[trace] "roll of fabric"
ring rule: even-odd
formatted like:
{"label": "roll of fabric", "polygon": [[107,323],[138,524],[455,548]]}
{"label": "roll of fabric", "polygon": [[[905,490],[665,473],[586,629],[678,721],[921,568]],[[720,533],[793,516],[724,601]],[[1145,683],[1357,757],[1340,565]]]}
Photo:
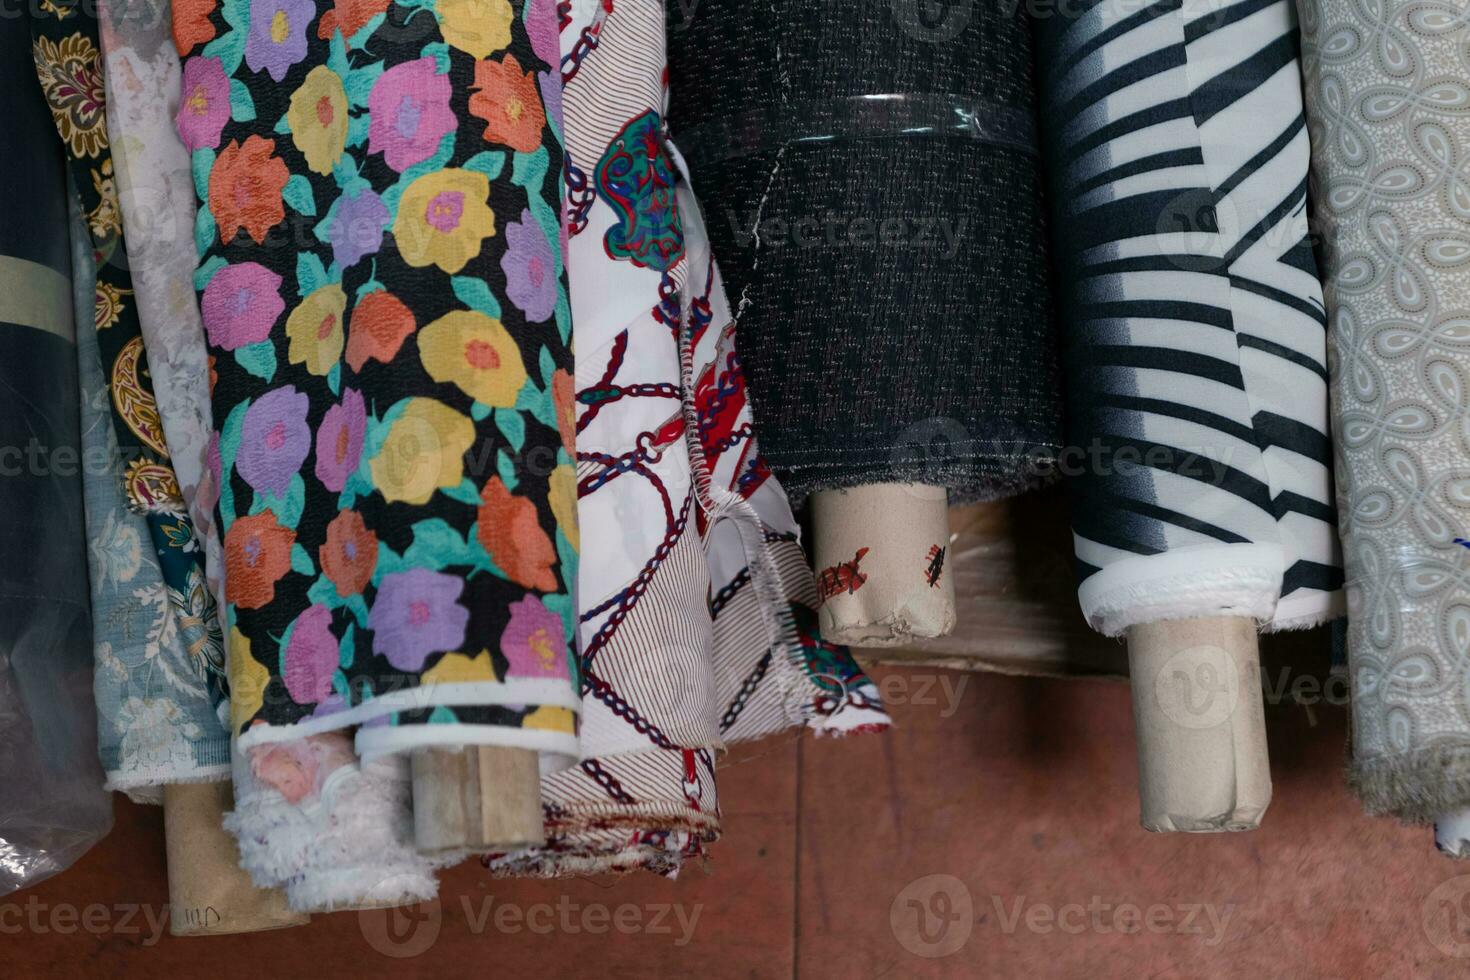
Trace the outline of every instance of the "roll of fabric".
{"label": "roll of fabric", "polygon": [[1278,628],[1314,625],[1339,613],[1342,578],[1331,488],[1323,304],[1306,220],[1306,182],[1309,148],[1302,112],[1294,14],[1286,0],[1233,2],[1217,7],[1101,0],[1072,6],[1075,15],[1037,18],[1038,62],[1057,278],[1061,286],[1070,447],[1060,460],[1074,490],[1073,527],[1083,610],[1092,626],[1110,636],[1158,620],[1241,615]]}
{"label": "roll of fabric", "polygon": [[573,581],[576,567],[574,479],[560,421],[572,408],[554,376],[571,370],[570,322],[563,280],[552,271],[560,204],[561,152],[535,79],[541,69],[522,19],[509,2],[339,5],[303,0],[189,0],[172,8],[176,42],[184,53],[179,133],[194,157],[202,319],[213,360],[233,721],[242,750],[352,726],[362,759],[417,747],[478,743],[536,750],[546,770],[568,763],[577,753]]}
{"label": "roll of fabric", "polygon": [[167,598],[188,657],[187,669],[208,689],[215,704],[224,699],[223,649],[215,606],[205,584],[202,552],[195,540],[173,472],[152,391],[127,262],[111,152],[107,137],[97,21],[94,10],[60,8],[30,12],[35,67],[67,158],[72,187],[79,200],[96,255],[94,334],[110,394],[111,422],[119,455],[128,461],[122,479],[129,507],[145,516],[151,545],[163,575]]}
{"label": "roll of fabric", "polygon": [[7,558],[0,570],[0,786],[0,895],[30,886],[65,869],[112,828],[112,804],[97,757],[97,710],[92,697],[93,657],[83,510],[79,410],[65,165],[31,59],[31,35],[26,17],[0,17],[0,103],[5,115],[4,151],[0,151],[0,274],[0,508],[0,552]]}
{"label": "roll of fabric", "polygon": [[[210,594],[221,600],[222,550],[214,520],[218,488],[206,462],[212,439],[208,353],[193,286],[195,199],[189,156],[173,124],[180,100],[180,61],[173,47],[169,4],[142,2],[100,5],[108,130],[142,335],[151,361],[159,412],[181,489],[206,559]],[[263,752],[255,767],[241,753],[225,759],[234,772],[234,809],[224,821],[240,847],[239,861],[260,887],[282,887],[292,908],[303,912],[431,899],[436,891],[432,863],[417,856],[412,847],[404,767],[390,760],[364,768],[359,765],[346,734],[331,733]]]}
{"label": "roll of fabric", "polygon": [[1470,139],[1470,88],[1465,85],[1462,49],[1469,36],[1461,8],[1394,2],[1366,8],[1343,0],[1310,0],[1301,5],[1309,116],[1313,133],[1316,210],[1322,225],[1334,359],[1333,405],[1349,611],[1348,656],[1353,685],[1353,755],[1350,778],[1369,811],[1426,823],[1442,815],[1450,838],[1464,825],[1456,811],[1470,807],[1470,724],[1464,698],[1470,590],[1466,521],[1470,514],[1470,448],[1464,424],[1470,363],[1466,326],[1470,297],[1464,266],[1470,254],[1470,207],[1459,170]]}
{"label": "roll of fabric", "polygon": [[125,229],[126,257],[158,413],[179,488],[203,554],[210,594],[219,601],[223,562],[220,535],[215,526],[215,503],[218,493],[206,460],[213,430],[209,393],[210,366],[191,273],[198,261],[193,242],[195,199],[189,157],[173,126],[180,99],[180,62],[172,44],[169,0],[98,0],[107,126],[115,171],[114,176]]}
{"label": "roll of fabric", "polygon": [[[88,533],[91,546],[92,596],[99,606],[93,623],[98,661],[94,692],[102,719],[99,747],[111,786],[123,789],[223,778],[228,770],[227,740],[213,709],[223,698],[223,651],[215,605],[205,583],[202,557],[175,482],[151,388],[127,262],[107,131],[95,9],[38,9],[28,12],[35,68],[60,137],[94,257],[76,259],[84,331],[77,344],[84,399]],[[133,546],[147,544],[155,584]],[[122,584],[141,572],[146,577],[126,587]],[[147,537],[134,538],[141,525]],[[142,523],[129,520],[129,508]]]}
{"label": "roll of fabric", "polygon": [[[664,130],[664,11],[661,0],[628,0],[599,8],[574,8],[560,33],[567,174],[568,266],[576,344],[576,437],[583,562],[579,575],[583,692],[582,761],[543,784],[547,847],[492,858],[495,873],[549,875],[648,869],[671,874],[704,851],[720,832],[714,756],[723,745],[803,724],[833,734],[886,727],[875,689],[844,650],[823,643],[815,631],[816,590],[787,500],[756,447],[732,321],[687,176]],[[532,35],[541,60],[556,64],[556,33]],[[552,0],[531,0],[531,12],[552,10]]]}
{"label": "roll of fabric", "polygon": [[130,510],[124,487],[126,470],[112,427],[110,388],[102,368],[93,316],[96,274],[92,243],[79,214],[73,224],[73,277],[81,399],[83,474],[95,658],[94,695],[97,703],[99,753],[110,789],[124,792],[136,802],[161,804],[164,784],[229,780],[229,738],[175,616],[144,516]]}
{"label": "roll of fabric", "polygon": [[1021,9],[997,4],[953,4],[935,24],[922,19],[913,4],[706,1],[669,30],[670,130],[689,161],[694,189],[709,212],[710,240],[727,274],[764,453],[795,499],[825,488],[911,481],[947,487],[953,500],[1002,497],[1037,483],[1060,442],[1060,411],[1035,133],[1030,36]]}

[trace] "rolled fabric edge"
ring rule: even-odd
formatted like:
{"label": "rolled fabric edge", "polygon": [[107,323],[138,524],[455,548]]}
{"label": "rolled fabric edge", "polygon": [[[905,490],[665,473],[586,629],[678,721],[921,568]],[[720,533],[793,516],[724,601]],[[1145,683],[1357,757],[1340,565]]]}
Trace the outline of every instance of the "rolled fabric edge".
{"label": "rolled fabric edge", "polygon": [[1470,808],[1439,814],[1434,821],[1435,844],[1438,851],[1450,858],[1460,860],[1470,859]]}
{"label": "rolled fabric edge", "polygon": [[1365,812],[1373,816],[1393,816],[1408,825],[1431,825],[1440,815],[1470,809],[1470,743],[1450,746],[1430,746],[1407,755],[1380,757],[1370,760],[1354,759],[1348,771],[1348,782],[1352,790],[1362,801]]}
{"label": "rolled fabric edge", "polygon": [[[871,451],[849,450],[839,458],[829,457],[817,462],[793,462],[790,451],[772,465],[793,508],[804,506],[812,495],[822,491],[850,489],[881,483],[916,483],[947,487],[951,506],[1005,499],[1048,486],[1057,480],[1055,457],[1061,446],[1048,443],[1036,443],[1037,454],[976,454],[971,463],[920,458],[909,460],[894,458],[896,450]],[[1031,460],[1029,464],[1017,465],[1020,460]]]}
{"label": "rolled fabric edge", "polygon": [[1079,583],[1078,596],[1083,613],[1091,627],[1106,636],[1120,636],[1131,627],[1167,620],[1222,617],[1244,617],[1260,623],[1272,620],[1278,603],[1285,562],[1283,548],[1273,544],[1232,544],[1182,548],[1155,555],[1132,556],[1111,563]]}

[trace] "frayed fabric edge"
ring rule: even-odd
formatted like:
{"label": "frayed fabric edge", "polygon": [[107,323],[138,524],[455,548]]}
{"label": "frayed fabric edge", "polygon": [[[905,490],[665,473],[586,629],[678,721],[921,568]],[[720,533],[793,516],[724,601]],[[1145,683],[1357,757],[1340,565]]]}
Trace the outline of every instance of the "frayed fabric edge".
{"label": "frayed fabric edge", "polygon": [[1451,747],[1432,747],[1406,755],[1353,762],[1348,773],[1349,785],[1362,801],[1366,812],[1374,816],[1392,816],[1409,825],[1428,825],[1443,815],[1470,808],[1470,743]]}
{"label": "frayed fabric edge", "polygon": [[1244,544],[1196,549],[1183,549],[1158,555],[1130,557],[1113,563],[1081,582],[1078,600],[1091,627],[1106,636],[1120,636],[1133,626],[1168,620],[1226,616],[1251,618],[1259,623],[1272,620],[1279,598],[1283,566],[1281,549],[1274,545]]}
{"label": "frayed fabric edge", "polygon": [[122,792],[133,802],[143,805],[163,805],[163,786],[170,785],[210,783],[231,781],[232,775],[231,767],[226,764],[183,773],[167,769],[137,771],[126,773],[109,773],[103,789],[108,792]]}

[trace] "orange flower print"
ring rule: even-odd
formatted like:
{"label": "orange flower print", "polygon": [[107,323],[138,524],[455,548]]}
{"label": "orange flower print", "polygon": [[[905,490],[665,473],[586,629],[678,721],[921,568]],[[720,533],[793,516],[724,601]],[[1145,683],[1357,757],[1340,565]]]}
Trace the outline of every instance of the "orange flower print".
{"label": "orange flower print", "polygon": [[413,314],[403,302],[386,290],[376,290],[358,300],[348,319],[348,337],[345,350],[345,359],[354,372],[359,372],[370,358],[385,363],[391,362],[397,354],[404,340],[415,331],[416,325]]}
{"label": "orange flower print", "polygon": [[290,554],[296,539],[296,532],[280,525],[272,512],[266,510],[257,514],[237,518],[225,535],[225,599],[245,609],[259,609],[270,603],[275,597],[275,585],[291,567]]}
{"label": "orange flower print", "polygon": [[504,144],[520,152],[531,153],[541,146],[541,134],[546,120],[534,72],[524,72],[513,54],[507,54],[502,62],[478,61],[475,67],[475,92],[469,99],[470,112],[487,123],[483,138],[488,142]]}
{"label": "orange flower print", "polygon": [[576,404],[573,378],[570,372],[564,369],[556,369],[552,379],[552,390],[558,426],[563,445],[569,460],[575,461]]}
{"label": "orange flower print", "polygon": [[327,526],[325,543],[319,553],[321,565],[328,578],[334,585],[339,595],[344,597],[361,593],[371,580],[378,554],[378,538],[365,524],[362,517],[355,511],[343,510]]}
{"label": "orange flower print", "polygon": [[232,139],[218,155],[209,177],[209,207],[217,223],[223,244],[231,243],[238,229],[243,228],[256,243],[263,244],[270,229],[285,219],[282,193],[289,177],[286,163],[274,155],[276,141],[251,134],[242,145]]}
{"label": "orange flower print", "polygon": [[484,486],[478,511],[477,537],[496,564],[511,581],[523,586],[549,592],[557,591],[558,585],[553,569],[557,559],[554,546],[540,524],[535,504],[529,499],[512,495],[498,476]]}
{"label": "orange flower print", "polygon": [[215,29],[209,18],[216,7],[216,0],[174,0],[172,7],[172,23],[174,42],[179,55],[184,56],[196,46],[213,40],[216,35]]}
{"label": "orange flower print", "polygon": [[391,0],[336,0],[333,8],[323,12],[319,20],[317,32],[318,37],[323,40],[330,40],[334,32],[340,28],[344,36],[344,41],[350,39],[374,17],[386,11]]}

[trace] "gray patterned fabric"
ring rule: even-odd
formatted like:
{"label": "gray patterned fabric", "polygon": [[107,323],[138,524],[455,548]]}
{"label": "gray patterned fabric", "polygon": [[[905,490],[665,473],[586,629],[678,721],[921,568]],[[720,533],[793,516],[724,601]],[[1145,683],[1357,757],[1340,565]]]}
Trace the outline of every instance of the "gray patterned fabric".
{"label": "gray patterned fabric", "polygon": [[1470,548],[1470,245],[1470,186],[1462,172],[1470,152],[1470,33],[1464,6],[1423,0],[1301,0],[1317,218],[1322,223],[1332,350],[1338,486],[1350,616],[1349,659],[1354,679],[1352,779],[1368,810],[1419,822],[1470,803]]}

